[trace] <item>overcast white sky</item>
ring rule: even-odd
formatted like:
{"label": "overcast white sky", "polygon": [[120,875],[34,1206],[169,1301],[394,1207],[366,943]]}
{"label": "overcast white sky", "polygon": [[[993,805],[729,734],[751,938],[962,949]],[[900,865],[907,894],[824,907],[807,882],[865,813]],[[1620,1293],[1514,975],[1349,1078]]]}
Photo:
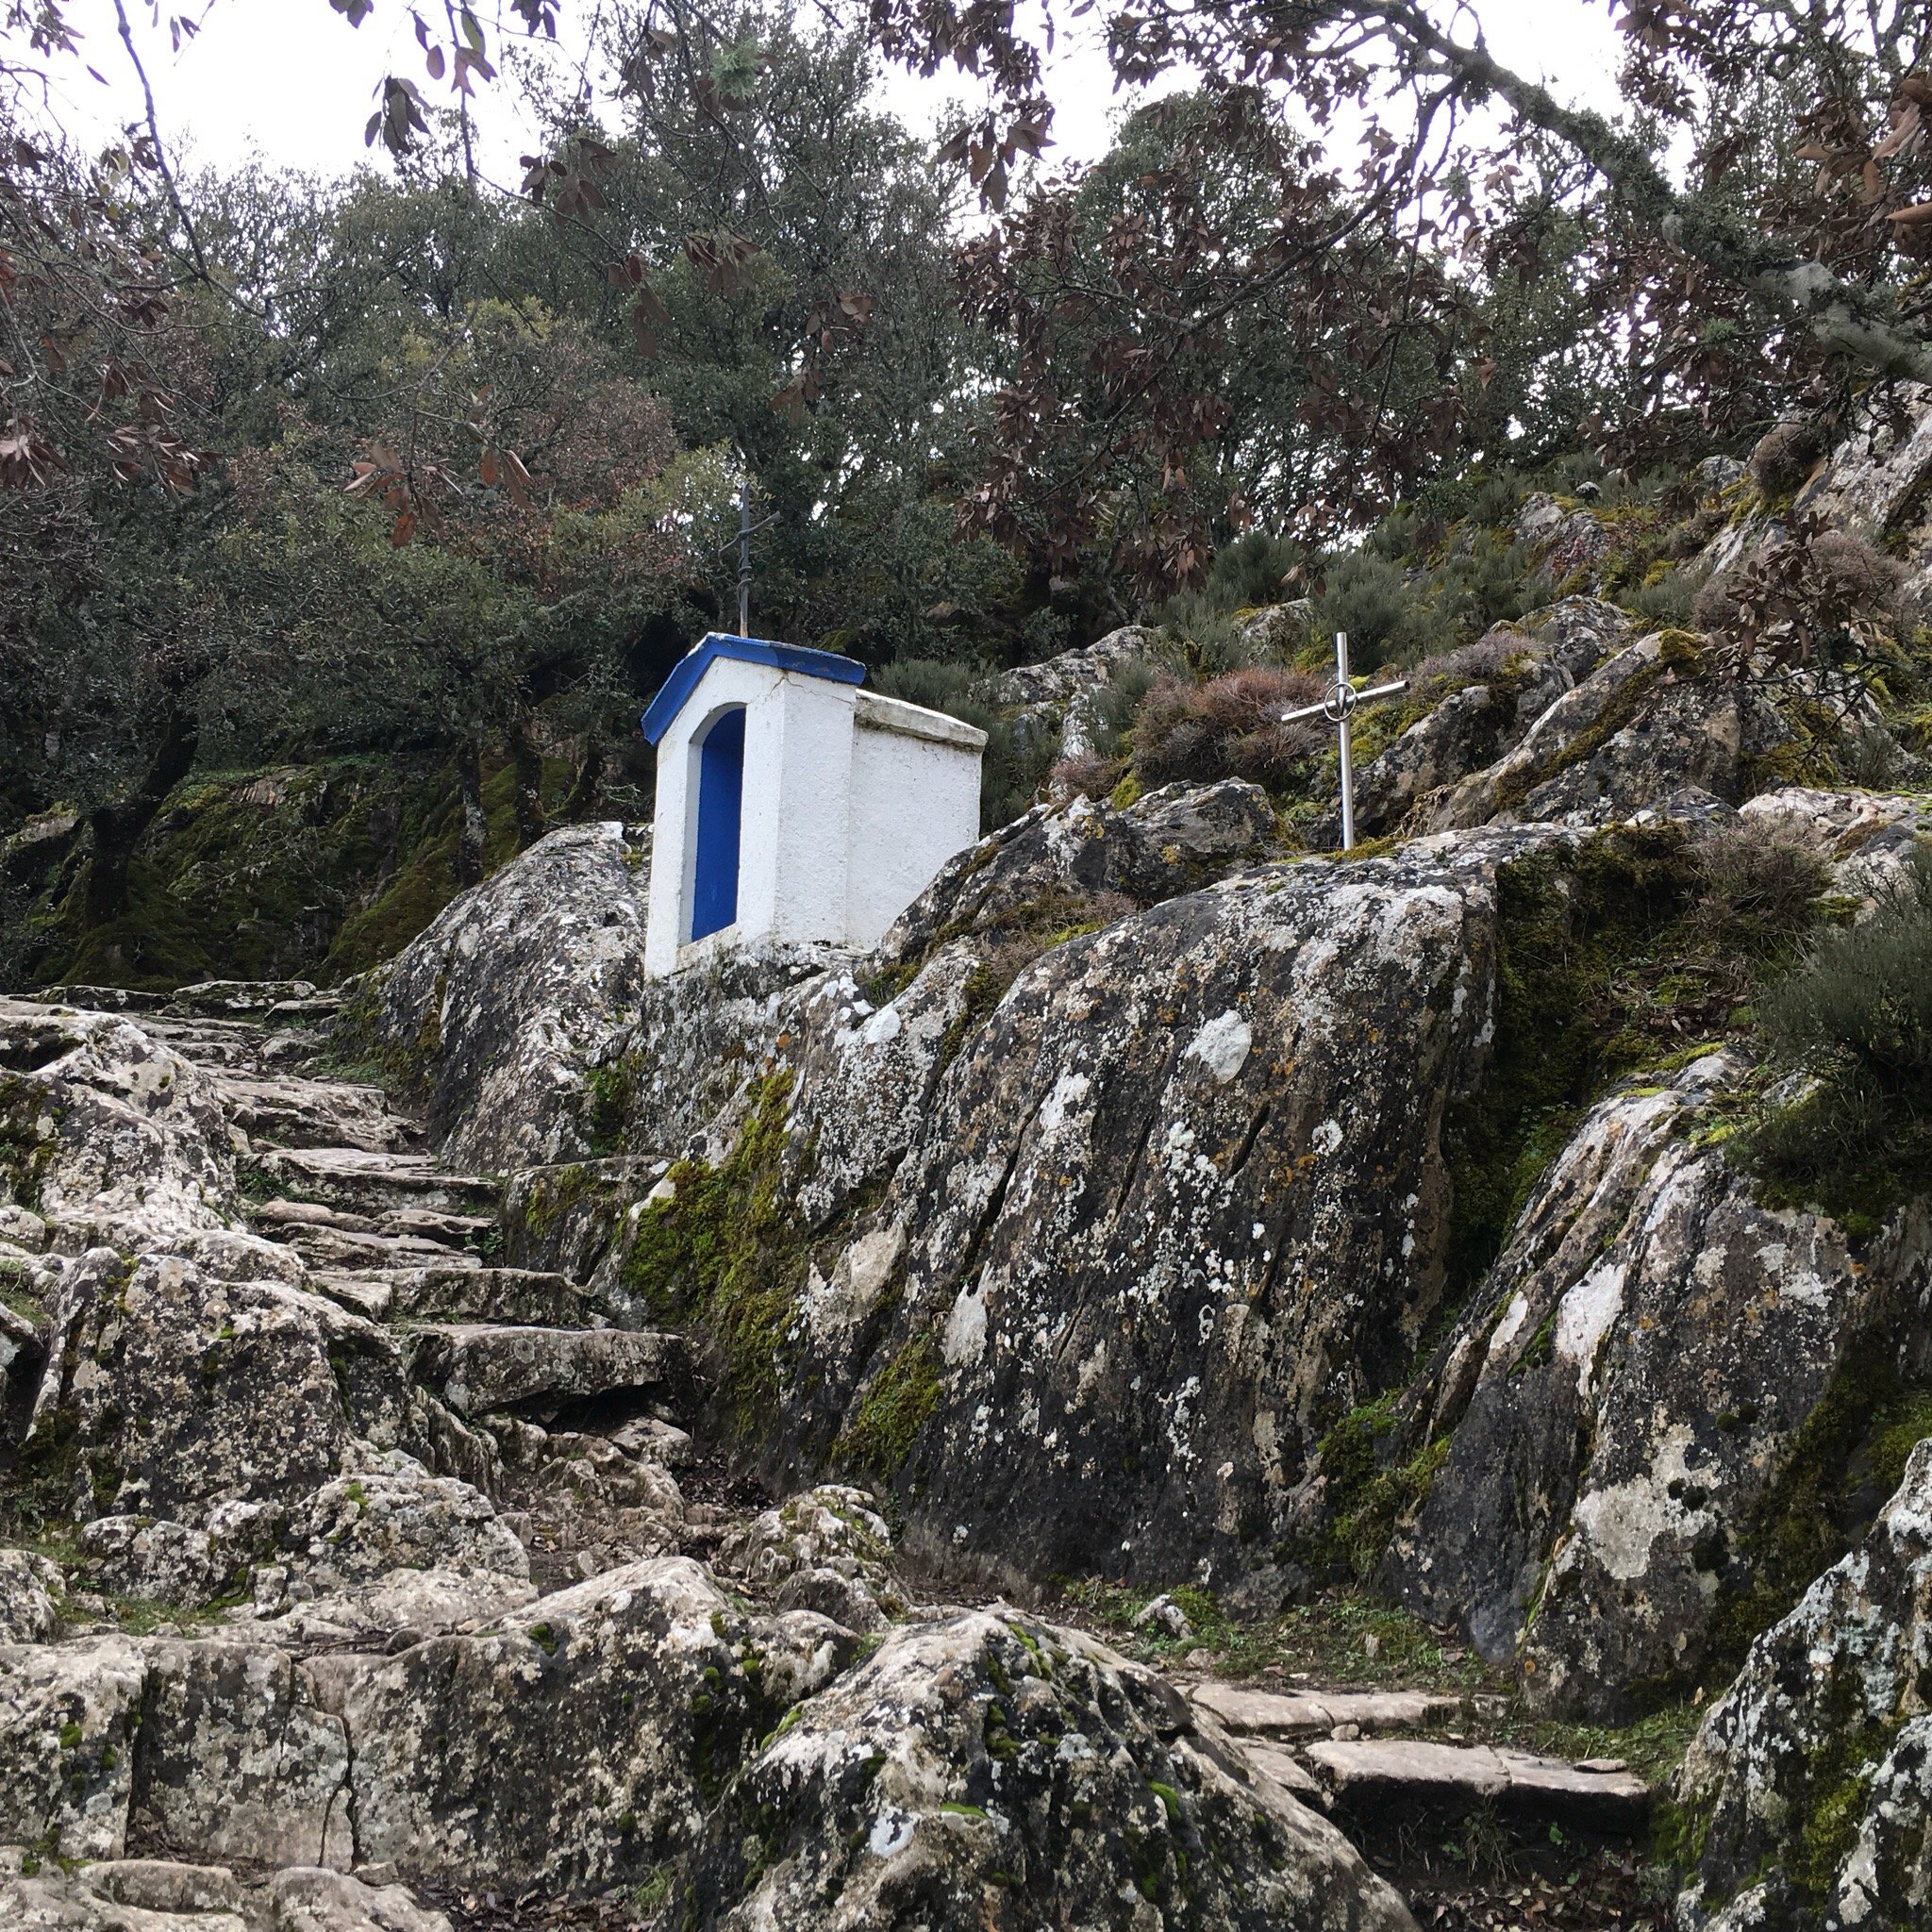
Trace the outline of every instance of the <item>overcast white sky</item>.
{"label": "overcast white sky", "polygon": [[[323,0],[212,0],[199,36],[174,54],[165,30],[150,23],[147,0],[128,0],[128,8],[158,102],[163,136],[185,167],[230,168],[253,159],[329,175],[346,172],[365,158],[361,134],[379,75],[390,70],[411,76],[430,93],[404,0],[377,0],[375,14],[355,30]],[[1603,0],[1473,0],[1493,49],[1506,63],[1547,78],[1559,97],[1607,109],[1615,108],[1619,42]],[[58,76],[60,117],[88,144],[98,143],[141,108],[110,0],[72,0],[71,16],[87,32],[86,57],[107,84],[72,66]],[[1057,108],[1053,158],[1091,159],[1103,152],[1121,107],[1099,48],[1074,23],[1049,62],[1049,90]],[[890,107],[910,125],[931,125],[948,98],[977,99],[966,78],[924,81],[892,70],[881,85]],[[503,179],[525,140],[511,89],[501,83],[486,92],[479,118],[490,136],[490,172]],[[161,14],[196,10],[208,0],[163,0]],[[565,18],[582,22],[597,0],[572,0]],[[556,58],[575,60],[568,46]]]}

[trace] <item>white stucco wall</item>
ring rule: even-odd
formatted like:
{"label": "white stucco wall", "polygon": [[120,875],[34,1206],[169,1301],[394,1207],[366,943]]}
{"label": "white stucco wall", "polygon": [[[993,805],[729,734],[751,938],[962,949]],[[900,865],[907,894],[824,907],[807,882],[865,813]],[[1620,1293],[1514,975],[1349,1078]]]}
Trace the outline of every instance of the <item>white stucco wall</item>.
{"label": "white stucco wall", "polygon": [[849,943],[861,948],[873,945],[956,853],[977,841],[981,759],[986,734],[949,716],[859,690],[856,695],[845,923]]}
{"label": "white stucco wall", "polygon": [[[658,743],[655,824],[645,967],[661,976],[723,946],[761,939],[870,946],[952,857],[977,837],[979,771],[984,734],[949,717],[815,675],[720,657],[708,665]],[[722,711],[740,705],[746,710],[736,923],[692,945],[689,941],[695,867],[701,739]]]}

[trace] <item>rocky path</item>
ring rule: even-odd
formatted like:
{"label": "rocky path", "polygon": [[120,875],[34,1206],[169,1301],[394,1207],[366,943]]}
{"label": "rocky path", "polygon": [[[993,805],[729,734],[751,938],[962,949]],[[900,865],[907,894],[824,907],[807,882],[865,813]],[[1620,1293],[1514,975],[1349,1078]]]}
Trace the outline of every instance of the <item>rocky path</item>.
{"label": "rocky path", "polygon": [[[292,1502],[197,1509],[152,1493],[138,1511],[102,1487],[64,1583],[21,1567],[21,1591],[53,1591],[60,1637],[10,1690],[0,1646],[0,1747],[39,1737],[49,1710],[90,1711],[104,1696],[136,1696],[142,1787],[115,1787],[110,1746],[80,1807],[121,1826],[66,1822],[55,1782],[29,1828],[0,1801],[0,1894],[73,1929],[117,1925],[114,1886],[144,1900],[200,1886],[211,1902],[193,1928],[298,1924],[307,1932],[475,1925],[548,1924],[557,1902],[630,1868],[626,1830],[588,1811],[557,1851],[545,1790],[601,1790],[637,1738],[603,1735],[638,1694],[624,1621],[638,1603],[669,1630],[638,1653],[658,1673],[674,1643],[702,1667],[701,1708],[758,1662],[757,1695],[796,1703],[823,1688],[824,1749],[835,1756],[1004,1644],[1022,1612],[911,1601],[871,1496],[828,1485],[770,1507],[702,1480],[699,1374],[686,1336],[634,1326],[570,1274],[502,1265],[504,1177],[450,1168],[378,1085],[334,1068],[324,1051],[333,1001],[305,985],[192,988],[163,1006],[78,988],[8,1008],[26,1063],[82,1035],[116,1084],[141,1086],[112,1058],[137,1049],[84,1008],[117,1006],[173,1065],[196,1068],[216,1104],[253,1248],[223,1263],[241,1286],[174,1313],[204,1380],[227,1344],[287,1314],[290,1292],[244,1277],[279,1269],[302,1307],[333,1306],[327,1361],[355,1416],[389,1415],[422,1464],[353,1439]],[[1183,1737],[1278,1815],[1337,1826],[1413,1897],[1427,1924],[1499,1925],[1486,1883],[1450,1907],[1414,1878],[1446,1842],[1554,1842],[1638,1857],[1650,1794],[1622,1765],[1543,1759],[1485,1740],[1479,1709],[1421,1690],[1267,1691],[1209,1679],[1163,1681],[1145,1670],[1125,1680],[1153,1713],[1148,1739]],[[416,1731],[522,1758],[532,1814],[499,1795],[491,1842],[464,1850],[468,1799],[447,1811],[425,1789],[477,1790],[475,1770],[416,1762]],[[168,1779],[221,1778],[224,1724],[271,1768],[261,1790],[242,1771],[233,1816],[203,1818]],[[570,1884],[525,1886],[527,1914],[499,1888],[406,1890],[389,1881],[426,1871],[528,1874],[554,1869]],[[68,1882],[25,1872],[10,1895],[3,1843],[11,1837],[104,1862]],[[221,1670],[294,1672],[290,1707],[237,1716]],[[907,1674],[886,1704],[840,1703],[862,1644]],[[284,1355],[242,1391],[259,1410],[308,1399]],[[541,1707],[518,1715],[519,1679],[562,1647],[574,1664]],[[101,1251],[59,1260],[45,1259],[70,1302]],[[358,1383],[374,1362],[399,1369],[405,1391],[372,1399]],[[997,1669],[988,1691],[1004,1725],[1028,1723]],[[1595,1928],[1641,1922],[1608,1909],[1545,1923]],[[655,1924],[647,1885],[611,1923]],[[221,1582],[248,1535],[245,1599]],[[1177,1770],[1136,1771],[1136,1792],[1170,1790]],[[135,1856],[186,1845],[200,1862],[179,1866]],[[704,1659],[743,1613],[756,1633]],[[353,1839],[342,1832],[334,1790],[354,1792]],[[363,1890],[312,1872],[353,1863]],[[292,1759],[290,1724],[322,1726]],[[213,1268],[220,1254],[202,1234],[184,1242]],[[1316,1840],[1306,1856],[1331,1862],[1341,1840]],[[126,1924],[177,1932],[175,1912]],[[202,1714],[173,1731],[173,1699]],[[867,1841],[892,1842],[891,1807]],[[209,1424],[248,1440],[254,1421]],[[955,1720],[927,1715],[928,1741]]]}

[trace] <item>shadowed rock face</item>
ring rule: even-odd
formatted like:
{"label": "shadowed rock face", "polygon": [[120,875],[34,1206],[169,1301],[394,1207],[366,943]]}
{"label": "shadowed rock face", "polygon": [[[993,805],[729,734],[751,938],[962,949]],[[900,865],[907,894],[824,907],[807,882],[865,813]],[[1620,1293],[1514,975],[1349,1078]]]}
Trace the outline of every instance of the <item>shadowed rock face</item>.
{"label": "shadowed rock face", "polygon": [[1710,1710],[1687,1757],[1678,1785],[1700,1847],[1679,1913],[1698,1932],[1738,1932],[1767,1925],[1836,1928],[1920,1925],[1932,1914],[1932,1441],[1922,1441],[1912,1455],[1903,1482],[1862,1545],[1818,1579],[1791,1613],[1757,1641],[1738,1679]]}
{"label": "shadowed rock face", "polygon": [[[912,1372],[927,1380],[930,1413],[908,1464],[908,1535],[922,1547],[1034,1575],[1064,1571],[1165,1576],[1284,1536],[1313,1439],[1338,1414],[1401,1377],[1441,1291],[1446,1191],[1438,1138],[1443,1106],[1478,1066],[1491,996],[1495,866],[1531,834],[1417,846],[1394,859],[1253,873],[1055,948],[1024,972],[940,1082],[922,1130],[878,1210],[824,1291],[808,1297],[796,1357],[813,1371],[794,1394],[788,1427],[807,1439]],[[866,1306],[897,1307],[883,1339],[855,1359]]]}
{"label": "shadowed rock face", "polygon": [[1922,1213],[1905,1213],[1857,1259],[1837,1224],[1808,1213],[1762,1209],[1720,1153],[1690,1144],[1700,1105],[1742,1076],[1736,1058],[1716,1053],[1680,1072],[1664,1090],[1618,1096],[1592,1109],[1530,1198],[1506,1249],[1427,1375],[1407,1397],[1409,1437],[1445,1442],[1444,1457],[1417,1517],[1397,1538],[1387,1571],[1401,1596],[1430,1620],[1456,1622],[1493,1661],[1524,1657],[1527,1695],[1554,1707],[1624,1719],[1696,1681],[1716,1623],[1754,1584],[1750,1526],[1811,1417],[1856,1354],[1879,1337],[1906,1379],[1923,1371],[1932,1331],[1932,1229]]}

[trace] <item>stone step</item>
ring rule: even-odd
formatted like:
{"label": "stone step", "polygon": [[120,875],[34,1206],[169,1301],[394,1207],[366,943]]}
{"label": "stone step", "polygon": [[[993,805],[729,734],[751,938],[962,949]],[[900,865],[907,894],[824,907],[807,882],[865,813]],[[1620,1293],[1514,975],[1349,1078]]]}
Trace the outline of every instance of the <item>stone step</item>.
{"label": "stone step", "polygon": [[457,1251],[471,1247],[486,1239],[497,1225],[494,1216],[455,1213],[412,1207],[391,1210],[380,1218],[380,1231],[391,1234],[421,1236]]}
{"label": "stone step", "polygon": [[416,1137],[411,1124],[391,1110],[381,1088],[355,1082],[253,1074],[225,1070],[214,1075],[217,1089],[228,1116],[251,1140],[287,1148],[347,1147],[372,1152],[410,1152]]}
{"label": "stone step", "polygon": [[1330,1736],[1338,1727],[1352,1725],[1364,1734],[1418,1728],[1457,1717],[1462,1707],[1456,1696],[1417,1690],[1267,1692],[1212,1680],[1189,1689],[1190,1700],[1235,1732],[1292,1740]]}
{"label": "stone step", "polygon": [[168,994],[77,983],[45,987],[23,997],[35,1003],[92,1011],[142,1013],[157,1011],[167,1004]]}
{"label": "stone step", "polygon": [[691,1385],[691,1361],[685,1337],[673,1333],[608,1328],[586,1329],[452,1324],[425,1325],[408,1334],[410,1374],[463,1414],[480,1415],[508,1410],[540,1413],[569,1411],[605,1397],[667,1391],[681,1393]]}
{"label": "stone step", "polygon": [[400,1208],[417,1208],[448,1213],[492,1216],[499,1198],[499,1183],[489,1177],[450,1172],[432,1155],[373,1152],[355,1148],[273,1149],[260,1157],[258,1165],[297,1197],[317,1200],[351,1212],[378,1217]]}
{"label": "stone step", "polygon": [[[433,1264],[460,1268],[465,1262],[444,1244],[424,1237],[354,1231],[337,1226],[298,1224],[280,1228],[275,1236],[294,1248],[313,1267],[362,1273],[414,1268]],[[479,1266],[481,1262],[473,1257],[467,1265]]]}
{"label": "stone step", "polygon": [[1357,1825],[1412,1824],[1420,1816],[1453,1822],[1485,1807],[1511,1824],[1538,1830],[1550,1824],[1607,1837],[1631,1837],[1645,1829],[1651,1796],[1642,1779],[1616,1761],[1549,1759],[1501,1746],[1458,1746],[1421,1740],[1363,1740],[1349,1741],[1324,1740],[1307,1745],[1302,1756],[1314,1775],[1331,1794],[1337,1812]]}
{"label": "stone step", "polygon": [[266,1072],[261,1058],[265,1034],[258,1025],[238,1021],[142,1014],[141,1027],[194,1063],[211,1071],[229,1070],[243,1074]]}
{"label": "stone step", "polygon": [[263,981],[210,980],[178,988],[167,1002],[171,1012],[225,1019],[265,1014],[277,1006],[289,1002],[312,1002],[319,998],[319,990],[312,983],[300,980]]}
{"label": "stone step", "polygon": [[316,1202],[275,1198],[251,1207],[250,1220],[273,1238],[291,1238],[295,1229],[327,1230],[361,1236],[407,1237],[429,1242],[437,1249],[451,1255],[471,1255],[486,1241],[496,1224],[489,1216],[458,1214],[415,1208],[395,1208],[374,1216],[358,1214]]}
{"label": "stone step", "polygon": [[475,1265],[467,1267],[443,1264],[390,1268],[382,1275],[391,1291],[391,1319],[454,1324],[472,1324],[573,1331],[602,1328],[601,1310],[566,1276],[553,1273]]}

